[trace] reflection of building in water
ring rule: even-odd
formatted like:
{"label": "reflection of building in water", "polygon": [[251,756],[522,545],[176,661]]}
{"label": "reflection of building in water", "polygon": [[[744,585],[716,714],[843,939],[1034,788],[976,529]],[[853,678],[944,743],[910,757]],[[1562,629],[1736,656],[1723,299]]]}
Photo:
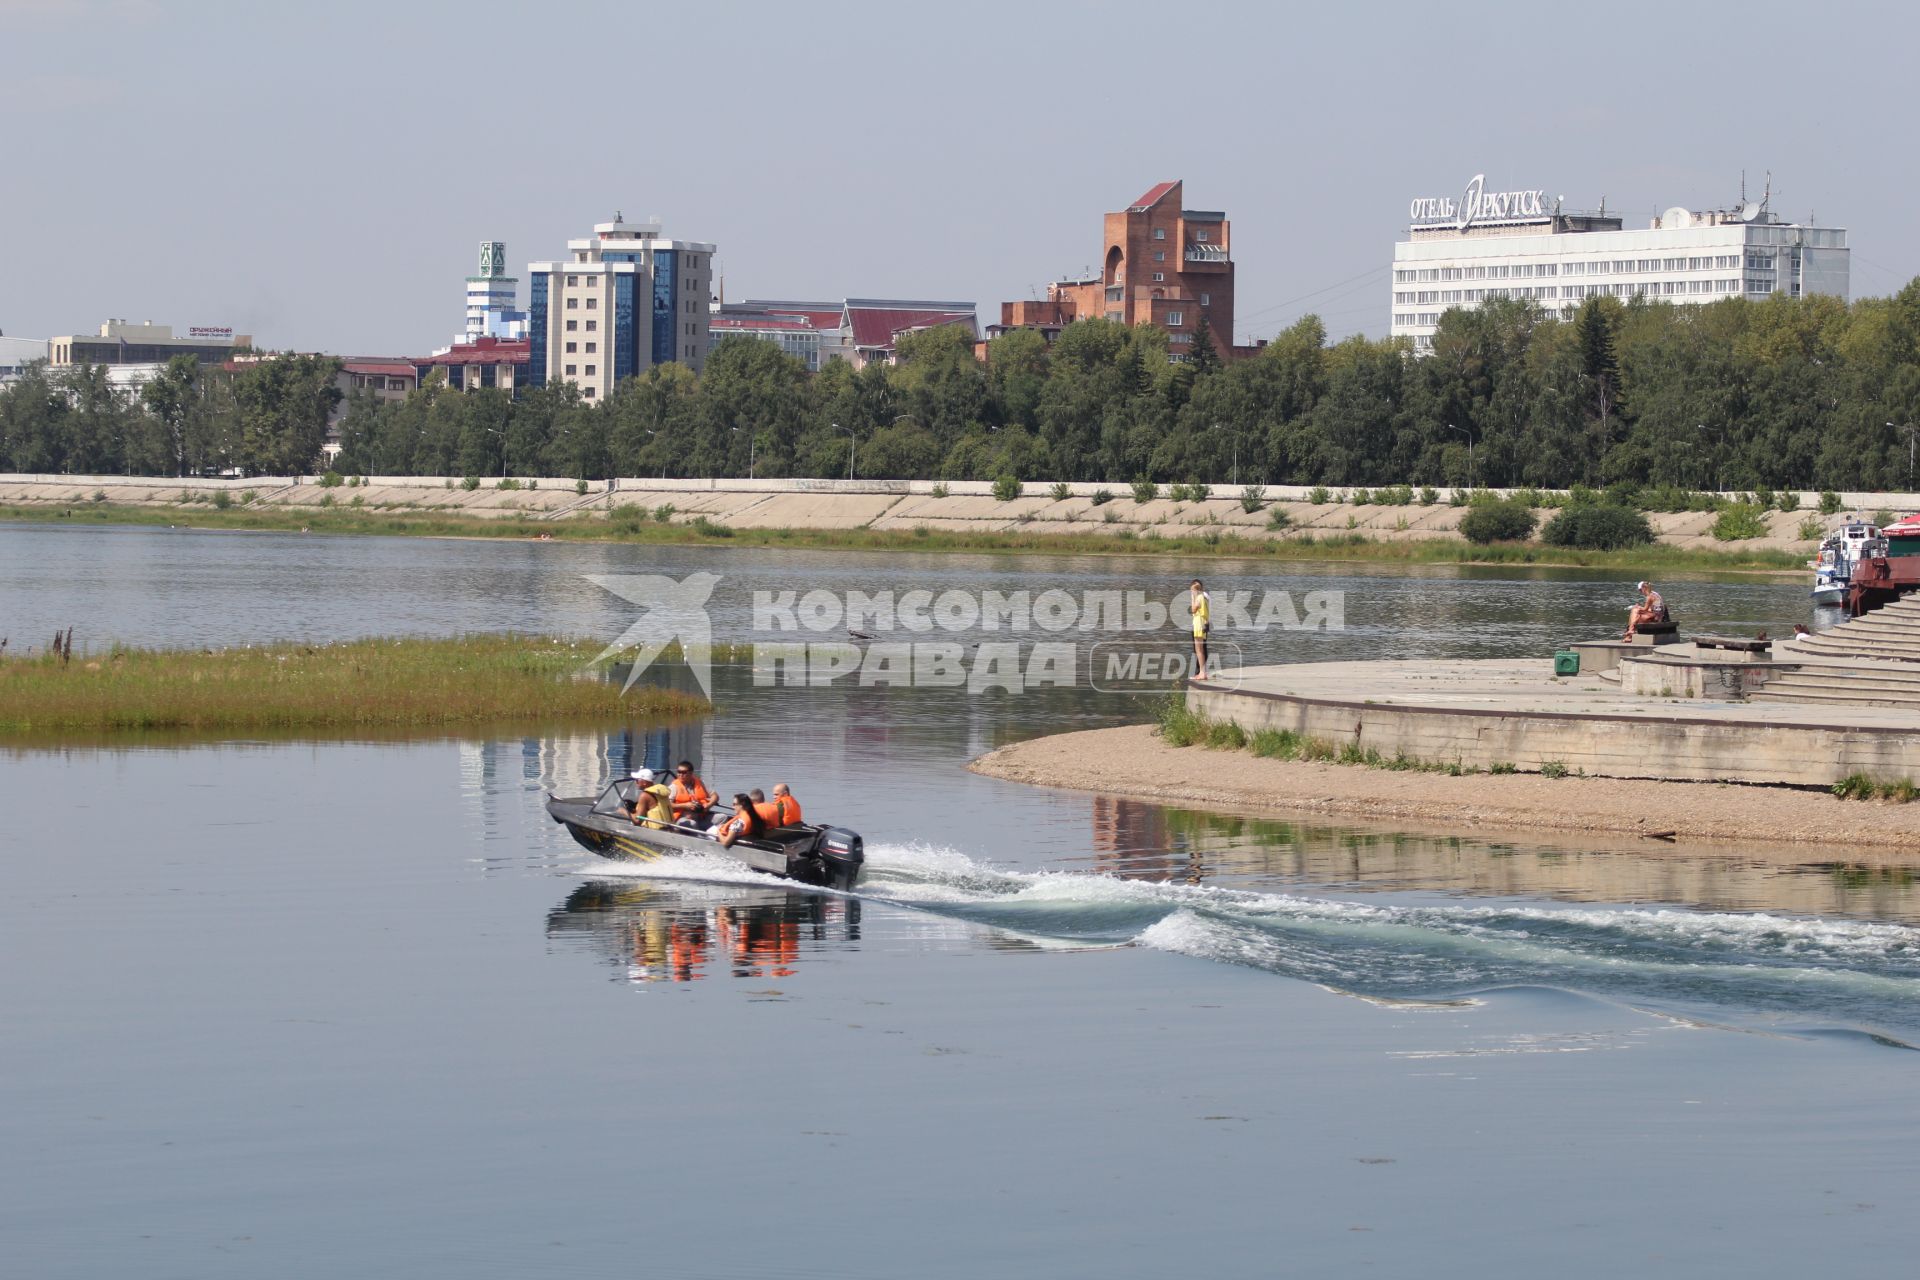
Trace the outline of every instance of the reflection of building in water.
{"label": "reflection of building in water", "polygon": [[704,727],[699,721],[667,726],[629,726],[610,733],[460,743],[460,773],[463,784],[489,794],[498,780],[516,776],[558,796],[597,795],[609,781],[644,766],[660,772],[682,757],[703,765]]}
{"label": "reflection of building in water", "polygon": [[860,940],[860,901],[768,889],[591,881],[580,886],[561,907],[548,914],[547,937],[584,937],[632,982],[693,981],[724,970],[734,978],[793,977],[804,949]]}
{"label": "reflection of building in water", "polygon": [[1091,821],[1095,863],[1105,870],[1138,878],[1186,877],[1192,869],[1188,852],[1178,849],[1166,819],[1168,811],[1164,807],[1122,797],[1100,795],[1093,798]]}

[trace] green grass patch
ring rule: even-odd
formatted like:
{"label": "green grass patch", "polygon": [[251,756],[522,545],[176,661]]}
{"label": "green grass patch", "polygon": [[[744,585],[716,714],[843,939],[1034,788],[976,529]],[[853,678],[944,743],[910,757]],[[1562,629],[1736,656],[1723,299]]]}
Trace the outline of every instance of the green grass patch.
{"label": "green grass patch", "polygon": [[623,697],[619,684],[584,669],[601,647],[591,642],[499,633],[440,639],[378,638],[331,645],[283,644],[213,650],[114,649],[64,660],[50,653],[0,661],[0,741],[163,731],[202,733],[433,729],[484,723],[612,722],[636,716],[689,716],[711,710],[703,698],[639,685]]}

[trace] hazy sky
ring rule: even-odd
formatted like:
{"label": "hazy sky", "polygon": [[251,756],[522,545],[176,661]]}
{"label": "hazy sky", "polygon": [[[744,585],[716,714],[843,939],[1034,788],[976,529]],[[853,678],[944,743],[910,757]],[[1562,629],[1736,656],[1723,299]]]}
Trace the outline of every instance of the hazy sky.
{"label": "hazy sky", "polygon": [[1415,195],[1453,195],[1483,170],[1490,189],[1541,188],[1580,209],[1606,202],[1636,225],[1665,206],[1722,207],[1773,174],[1775,211],[1850,228],[1854,296],[1889,293],[1920,272],[1911,62],[1920,23],[1909,6],[1830,3],[1353,4],[1012,3],[726,4],[116,0],[0,0],[0,331],[21,338],[90,331],[110,315],[176,325],[230,324],[268,347],[410,356],[444,345],[463,324],[463,283],[481,239],[504,238],[517,274],[620,209],[630,221],[659,215],[669,236],[718,242],[728,297],[974,299],[983,317],[1099,260],[1102,217],[1163,179],[1184,178],[1188,207],[1225,210],[1232,221],[1241,342],[1318,311],[1335,334],[1386,332],[1391,252]]}

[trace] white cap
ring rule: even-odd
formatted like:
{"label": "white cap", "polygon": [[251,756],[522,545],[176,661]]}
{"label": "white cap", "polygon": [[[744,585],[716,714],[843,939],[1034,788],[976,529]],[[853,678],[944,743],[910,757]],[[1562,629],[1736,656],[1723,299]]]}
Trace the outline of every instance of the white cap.
{"label": "white cap", "polygon": [[1637,583],[1636,589],[1643,591],[1648,590],[1650,583],[1646,581],[1641,581]]}
{"label": "white cap", "polygon": [[648,768],[642,768],[631,773],[630,777],[635,780],[651,783],[655,778],[654,772]]}

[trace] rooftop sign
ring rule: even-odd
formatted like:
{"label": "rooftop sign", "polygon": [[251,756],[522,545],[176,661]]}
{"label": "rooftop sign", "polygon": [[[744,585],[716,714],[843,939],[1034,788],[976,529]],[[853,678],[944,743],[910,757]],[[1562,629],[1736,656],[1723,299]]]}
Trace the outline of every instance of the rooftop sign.
{"label": "rooftop sign", "polygon": [[1476,223],[1509,222],[1542,219],[1548,216],[1543,190],[1485,191],[1485,174],[1473,176],[1459,200],[1449,197],[1414,198],[1410,205],[1410,219],[1416,225],[1437,226],[1451,223],[1456,229],[1465,230]]}
{"label": "rooftop sign", "polygon": [[188,330],[188,338],[193,339],[208,339],[224,341],[231,341],[235,335],[232,326],[190,326]]}

